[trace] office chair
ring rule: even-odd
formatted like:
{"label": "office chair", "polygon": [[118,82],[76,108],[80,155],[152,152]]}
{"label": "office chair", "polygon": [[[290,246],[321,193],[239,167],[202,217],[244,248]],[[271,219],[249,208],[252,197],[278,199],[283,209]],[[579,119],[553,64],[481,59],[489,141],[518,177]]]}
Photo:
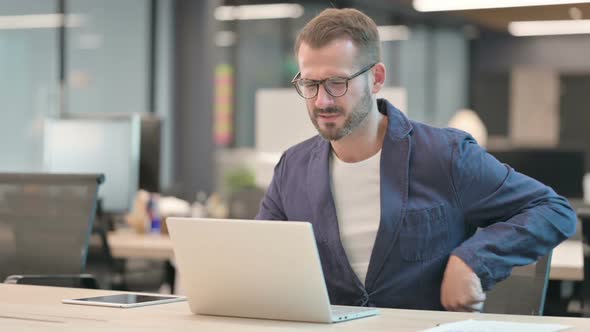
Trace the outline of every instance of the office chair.
{"label": "office chair", "polygon": [[61,174],[32,174],[0,173],[0,281],[11,275],[76,275],[84,272],[89,238],[95,215],[98,187],[104,180],[104,176],[99,174],[87,175]]}
{"label": "office chair", "polygon": [[542,257],[535,263],[525,266],[514,268],[510,276],[503,281],[497,284],[487,295],[483,310],[485,313],[506,314],[531,315],[543,315],[544,306],[549,276],[552,251],[550,253]]}
{"label": "office chair", "polygon": [[581,229],[582,233],[581,236],[583,244],[583,251],[584,263],[583,261],[584,279],[580,282],[576,282],[574,291],[581,303],[582,317],[590,317],[590,206],[583,201],[579,200],[575,201],[571,201],[572,206],[577,210],[578,217],[581,222]]}
{"label": "office chair", "polygon": [[263,189],[256,187],[248,187],[231,194],[229,198],[229,218],[236,219],[253,219],[259,211],[261,202],[264,197],[265,192]]}
{"label": "office chair", "polygon": [[64,287],[75,288],[100,289],[97,279],[92,274],[76,274],[74,275],[14,275],[7,277],[4,283],[13,284],[21,284],[32,285]]}

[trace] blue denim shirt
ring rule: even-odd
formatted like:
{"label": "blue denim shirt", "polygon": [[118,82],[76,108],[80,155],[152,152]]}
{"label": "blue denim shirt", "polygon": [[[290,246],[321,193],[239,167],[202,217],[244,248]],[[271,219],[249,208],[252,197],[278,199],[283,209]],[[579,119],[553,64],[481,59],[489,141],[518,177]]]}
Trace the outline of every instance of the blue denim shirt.
{"label": "blue denim shirt", "polygon": [[436,128],[410,120],[387,101],[380,99],[378,103],[379,111],[389,117],[389,128],[382,147],[380,166],[381,195],[380,200],[381,218],[364,286],[351,268],[340,240],[336,210],[330,187],[329,162],[331,146],[328,140],[316,136],[288,149],[277,164],[272,182],[263,200],[257,219],[307,221],[312,222],[331,304],[356,305],[416,309],[443,310],[440,300],[440,289],[445,267],[451,254],[458,255],[479,277],[485,292],[509,275],[512,267],[532,263],[575,232],[576,215],[565,199],[543,184],[518,172],[498,161],[479,146],[469,134],[458,130]]}

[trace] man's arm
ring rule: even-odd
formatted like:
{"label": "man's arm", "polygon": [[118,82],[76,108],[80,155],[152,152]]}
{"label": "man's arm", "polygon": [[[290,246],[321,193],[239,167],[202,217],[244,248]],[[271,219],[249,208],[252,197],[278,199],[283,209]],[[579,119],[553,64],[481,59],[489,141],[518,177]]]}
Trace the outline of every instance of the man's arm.
{"label": "man's arm", "polygon": [[282,181],[282,177],[284,166],[285,153],[283,154],[274,169],[273,177],[270,185],[266,192],[264,197],[261,203],[259,211],[255,218],[259,220],[287,220],[281,201],[281,191],[280,184]]}
{"label": "man's arm", "polygon": [[455,193],[464,213],[464,220],[480,228],[474,235],[454,250],[452,254],[461,259],[480,279],[483,291],[489,290],[493,285],[509,276],[512,267],[530,264],[547,253],[559,243],[574,234],[576,225],[576,214],[565,199],[557,194],[550,188],[531,178],[519,173],[499,162],[480,147],[471,136],[467,135],[454,148],[452,174]]}

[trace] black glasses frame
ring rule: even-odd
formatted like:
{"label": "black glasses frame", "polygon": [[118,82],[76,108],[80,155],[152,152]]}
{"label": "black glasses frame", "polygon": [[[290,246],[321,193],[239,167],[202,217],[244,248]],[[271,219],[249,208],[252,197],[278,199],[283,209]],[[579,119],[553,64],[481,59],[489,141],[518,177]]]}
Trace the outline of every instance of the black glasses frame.
{"label": "black glasses frame", "polygon": [[[348,82],[358,76],[363,74],[375,66],[378,63],[374,63],[363,68],[362,69],[348,77],[331,77],[321,80],[312,80],[306,79],[306,81],[313,82],[316,88],[313,96],[306,97],[300,89],[299,85],[299,81],[303,80],[299,71],[291,81],[300,96],[306,99],[310,99],[315,98],[318,94],[320,85],[323,85],[327,93],[333,97],[340,97],[346,94],[348,90]],[[334,80],[335,79],[344,80],[346,86],[344,92],[341,94],[336,95],[331,92],[324,83],[330,80]]]}

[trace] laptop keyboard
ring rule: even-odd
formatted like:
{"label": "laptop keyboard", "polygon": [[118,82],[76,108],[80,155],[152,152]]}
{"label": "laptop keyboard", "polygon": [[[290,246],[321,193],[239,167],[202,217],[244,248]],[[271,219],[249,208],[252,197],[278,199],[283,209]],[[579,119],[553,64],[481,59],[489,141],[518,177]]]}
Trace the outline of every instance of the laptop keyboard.
{"label": "laptop keyboard", "polygon": [[332,305],[331,308],[331,312],[332,316],[338,317],[345,316],[371,310],[374,310],[374,308],[366,307],[358,307],[342,306]]}

